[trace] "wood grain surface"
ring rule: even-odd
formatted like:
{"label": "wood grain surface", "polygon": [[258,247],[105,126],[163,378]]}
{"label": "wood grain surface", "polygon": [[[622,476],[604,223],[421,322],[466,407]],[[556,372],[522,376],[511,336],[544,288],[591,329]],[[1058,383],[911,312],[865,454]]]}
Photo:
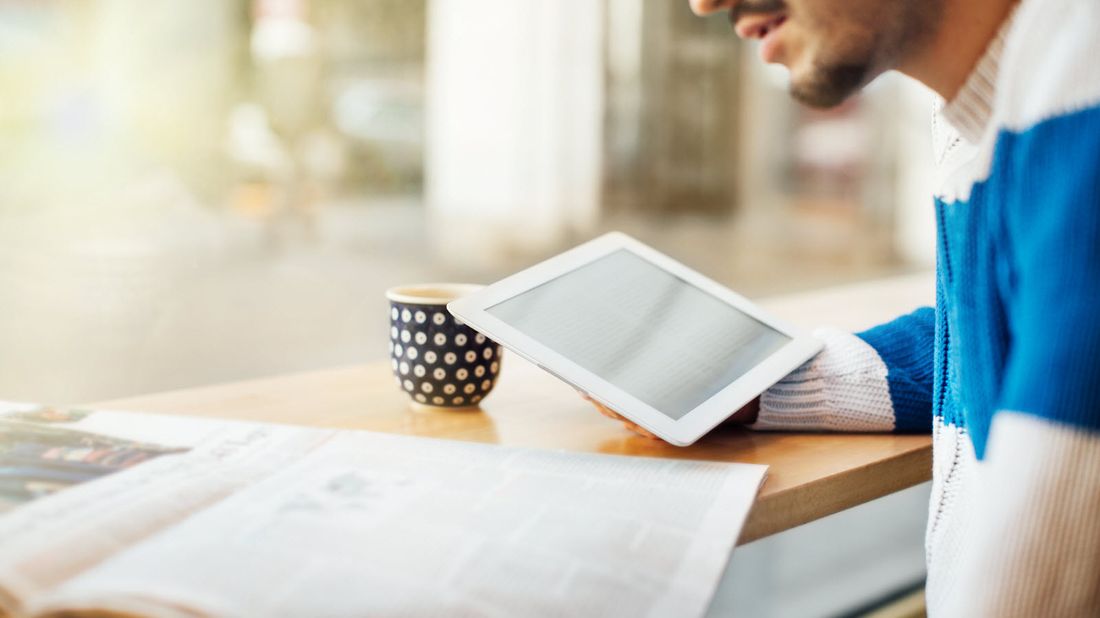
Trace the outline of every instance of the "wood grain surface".
{"label": "wood grain surface", "polygon": [[[90,404],[95,408],[237,419],[387,432],[518,446],[668,458],[681,458],[768,464],[770,472],[739,542],[746,543],[929,480],[931,472],[930,436],[779,433],[754,432],[739,427],[721,426],[690,447],[680,448],[632,434],[617,423],[598,414],[571,387],[506,351],[498,384],[476,411],[455,412],[417,409],[395,385],[388,362],[382,362],[161,393]],[[763,305],[779,316],[806,327],[829,325],[856,331],[933,301],[933,278],[924,274],[763,301]]]}

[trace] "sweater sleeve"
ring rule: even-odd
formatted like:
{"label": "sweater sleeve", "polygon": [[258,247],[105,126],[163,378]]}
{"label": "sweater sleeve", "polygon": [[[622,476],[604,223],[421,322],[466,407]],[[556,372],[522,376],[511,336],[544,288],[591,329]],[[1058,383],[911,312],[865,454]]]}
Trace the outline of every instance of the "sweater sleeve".
{"label": "sweater sleeve", "polygon": [[934,335],[935,314],[932,308],[924,308],[856,335],[833,329],[818,329],[814,334],[826,343],[822,353],[761,394],[759,418],[752,428],[769,430],[836,431],[929,431],[931,427]]}
{"label": "sweater sleeve", "polygon": [[1007,151],[1006,166],[993,173],[1008,175],[1003,205],[1006,245],[1014,254],[1003,280],[1009,301],[1007,319],[1012,337],[998,403],[984,445],[976,435],[979,477],[974,550],[965,556],[959,586],[967,591],[945,615],[1052,616],[1100,615],[1100,429],[1100,129],[1100,104],[1050,119],[1018,133],[1003,133],[999,147]]}

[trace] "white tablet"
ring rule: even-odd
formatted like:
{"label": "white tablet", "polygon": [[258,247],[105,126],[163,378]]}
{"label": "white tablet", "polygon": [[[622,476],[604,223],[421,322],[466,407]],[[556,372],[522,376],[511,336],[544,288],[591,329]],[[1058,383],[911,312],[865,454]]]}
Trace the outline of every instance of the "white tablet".
{"label": "white tablet", "polygon": [[447,305],[452,313],[478,331],[576,387],[589,396],[674,445],[689,445],[822,349],[819,341],[771,316],[736,293],[624,234],[613,232],[554,257]]}

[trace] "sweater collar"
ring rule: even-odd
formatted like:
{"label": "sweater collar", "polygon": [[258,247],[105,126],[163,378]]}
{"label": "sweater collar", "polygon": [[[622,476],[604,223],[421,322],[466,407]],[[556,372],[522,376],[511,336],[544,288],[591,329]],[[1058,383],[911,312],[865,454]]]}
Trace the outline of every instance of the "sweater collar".
{"label": "sweater collar", "polygon": [[1014,9],[1002,25],[960,90],[953,99],[945,104],[941,112],[944,119],[957,130],[960,135],[970,143],[978,143],[991,119],[997,78],[1006,36],[1012,24],[1015,13]]}

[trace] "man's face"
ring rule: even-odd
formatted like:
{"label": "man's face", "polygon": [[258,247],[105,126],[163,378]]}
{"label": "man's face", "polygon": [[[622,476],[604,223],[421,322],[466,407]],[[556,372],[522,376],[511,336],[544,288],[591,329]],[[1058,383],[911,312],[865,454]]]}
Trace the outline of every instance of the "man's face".
{"label": "man's face", "polygon": [[738,37],[761,40],[760,53],[764,62],[784,64],[789,70],[792,95],[804,103],[819,107],[828,107],[838,104],[881,73],[898,67],[936,29],[944,0],[690,0],[693,10],[701,15],[727,10]]}

